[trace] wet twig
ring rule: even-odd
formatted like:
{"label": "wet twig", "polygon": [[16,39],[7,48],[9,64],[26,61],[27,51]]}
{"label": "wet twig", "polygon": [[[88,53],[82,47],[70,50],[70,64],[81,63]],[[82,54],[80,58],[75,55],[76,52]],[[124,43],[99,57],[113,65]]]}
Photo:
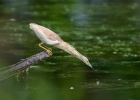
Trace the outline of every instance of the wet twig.
{"label": "wet twig", "polygon": [[46,53],[48,52],[42,51],[44,52],[41,52],[32,56],[25,59],[15,64],[8,67],[6,67],[2,69],[1,68],[0,77],[0,81],[5,79],[11,76],[19,73],[30,67],[32,65],[40,61],[48,58],[50,56]]}

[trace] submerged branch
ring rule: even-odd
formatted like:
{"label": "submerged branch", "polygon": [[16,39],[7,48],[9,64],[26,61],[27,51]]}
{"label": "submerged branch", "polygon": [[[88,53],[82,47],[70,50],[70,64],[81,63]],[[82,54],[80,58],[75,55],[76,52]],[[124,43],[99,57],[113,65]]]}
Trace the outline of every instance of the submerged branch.
{"label": "submerged branch", "polygon": [[2,69],[1,68],[0,77],[0,81],[5,79],[6,78],[10,77],[11,76],[19,73],[30,67],[32,65],[40,61],[48,58],[50,56],[46,53],[48,52],[42,51],[44,52],[41,52],[32,56],[25,59],[15,64],[8,67],[6,67]]}

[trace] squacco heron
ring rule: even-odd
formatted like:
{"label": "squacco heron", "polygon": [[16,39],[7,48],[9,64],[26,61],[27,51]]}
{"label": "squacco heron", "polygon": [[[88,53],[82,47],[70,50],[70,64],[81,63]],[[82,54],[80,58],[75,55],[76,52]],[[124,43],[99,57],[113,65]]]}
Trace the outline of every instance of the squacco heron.
{"label": "squacco heron", "polygon": [[46,48],[41,45],[44,43],[45,43],[53,46],[63,50],[67,52],[72,55],[73,55],[81,60],[90,67],[93,68],[91,64],[89,62],[87,58],[79,53],[74,47],[69,44],[65,42],[55,33],[49,29],[42,26],[34,23],[30,23],[29,25],[32,30],[34,31],[38,38],[42,41],[39,45],[40,47],[44,49],[47,53],[51,55],[52,53],[50,48]]}

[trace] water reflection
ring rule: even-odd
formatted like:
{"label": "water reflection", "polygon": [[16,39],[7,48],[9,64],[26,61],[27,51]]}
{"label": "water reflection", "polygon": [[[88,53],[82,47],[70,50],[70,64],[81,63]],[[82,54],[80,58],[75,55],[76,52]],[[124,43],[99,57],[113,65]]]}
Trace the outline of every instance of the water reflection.
{"label": "water reflection", "polygon": [[78,27],[85,27],[90,26],[89,20],[90,22],[90,18],[89,14],[85,13],[89,10],[88,6],[82,3],[79,5],[75,5],[71,8],[73,9],[77,9],[75,10],[71,10],[71,21]]}
{"label": "water reflection", "polygon": [[95,4],[96,5],[101,4],[105,4],[110,2],[107,0],[83,0],[84,3],[89,4]]}
{"label": "water reflection", "polygon": [[16,1],[18,0],[4,0],[3,2],[3,6],[2,4],[4,12],[8,13],[8,17],[11,17],[11,21],[14,21],[16,19],[23,19],[24,20],[28,18],[30,16],[25,13],[29,11],[28,5],[30,0],[23,0],[25,1],[21,0]]}

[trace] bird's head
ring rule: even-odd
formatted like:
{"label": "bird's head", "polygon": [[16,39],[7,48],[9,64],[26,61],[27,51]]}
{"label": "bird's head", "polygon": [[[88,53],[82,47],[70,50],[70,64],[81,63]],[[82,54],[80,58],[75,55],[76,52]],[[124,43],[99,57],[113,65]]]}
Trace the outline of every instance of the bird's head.
{"label": "bird's head", "polygon": [[90,64],[88,60],[84,55],[81,60],[90,67],[93,68],[91,64]]}

